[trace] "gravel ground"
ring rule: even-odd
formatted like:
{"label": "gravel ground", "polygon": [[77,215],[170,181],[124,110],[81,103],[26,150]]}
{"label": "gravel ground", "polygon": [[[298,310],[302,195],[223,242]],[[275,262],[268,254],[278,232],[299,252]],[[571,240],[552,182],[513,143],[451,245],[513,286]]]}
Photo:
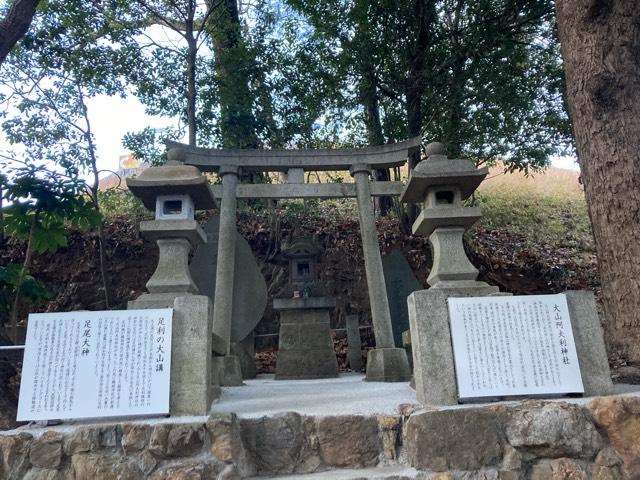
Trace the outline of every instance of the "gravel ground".
{"label": "gravel ground", "polygon": [[296,412],[300,414],[321,416],[342,415],[398,414],[398,405],[403,404],[417,404],[415,393],[406,382],[395,383],[365,382],[362,374],[346,373],[337,378],[306,380],[274,380],[273,375],[260,375],[257,379],[245,380],[245,386],[237,387],[224,387],[221,398],[213,407],[213,412],[233,412],[244,418],[253,418],[285,412]]}

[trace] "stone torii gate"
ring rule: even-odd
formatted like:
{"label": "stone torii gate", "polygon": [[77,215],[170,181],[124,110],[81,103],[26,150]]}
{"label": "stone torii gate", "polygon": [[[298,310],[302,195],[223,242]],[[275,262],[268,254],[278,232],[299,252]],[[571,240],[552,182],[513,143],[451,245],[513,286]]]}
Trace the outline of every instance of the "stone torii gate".
{"label": "stone torii gate", "polygon": [[[202,171],[216,172],[222,178],[222,185],[210,185],[214,196],[220,200],[220,222],[217,269],[213,316],[214,350],[220,356],[215,359],[224,373],[223,384],[240,384],[241,380],[238,359],[230,354],[230,337],[232,316],[237,199],[348,198],[357,198],[366,274],[376,346],[368,355],[366,379],[370,381],[409,381],[411,374],[405,351],[395,346],[372,204],[371,196],[399,196],[403,188],[402,182],[370,182],[372,169],[398,167],[405,164],[410,154],[420,148],[421,138],[415,137],[406,141],[387,145],[356,149],[274,150],[205,149],[172,142],[168,143],[167,161],[196,166]],[[332,171],[349,170],[355,183],[317,184],[304,183],[304,171]],[[240,172],[282,172],[287,174],[287,184],[238,184]]]}

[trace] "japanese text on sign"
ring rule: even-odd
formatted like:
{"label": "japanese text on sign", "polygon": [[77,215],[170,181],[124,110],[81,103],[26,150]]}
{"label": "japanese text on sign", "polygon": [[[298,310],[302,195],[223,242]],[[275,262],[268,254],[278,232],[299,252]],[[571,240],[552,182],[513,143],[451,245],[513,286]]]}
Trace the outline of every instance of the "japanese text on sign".
{"label": "japanese text on sign", "polygon": [[584,393],[565,294],[553,295],[480,297],[476,298],[448,298],[459,398],[464,399],[513,395],[579,393]]}
{"label": "japanese text on sign", "polygon": [[141,310],[31,314],[29,318],[23,366],[18,412],[18,421],[158,414],[169,413],[169,383],[172,309],[150,309]]}

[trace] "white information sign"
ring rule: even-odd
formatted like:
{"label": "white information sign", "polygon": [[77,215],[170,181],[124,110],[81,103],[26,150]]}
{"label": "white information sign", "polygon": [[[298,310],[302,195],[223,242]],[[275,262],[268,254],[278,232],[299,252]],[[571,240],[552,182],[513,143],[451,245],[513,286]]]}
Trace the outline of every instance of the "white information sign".
{"label": "white information sign", "polygon": [[34,314],[29,315],[18,408],[17,421],[165,414],[169,413],[169,388],[171,353],[172,309],[147,309],[149,310],[87,311]]}
{"label": "white information sign", "polygon": [[517,395],[532,395],[578,393],[584,392],[565,294],[551,295],[478,297],[474,298],[449,298],[448,302],[459,399]]}

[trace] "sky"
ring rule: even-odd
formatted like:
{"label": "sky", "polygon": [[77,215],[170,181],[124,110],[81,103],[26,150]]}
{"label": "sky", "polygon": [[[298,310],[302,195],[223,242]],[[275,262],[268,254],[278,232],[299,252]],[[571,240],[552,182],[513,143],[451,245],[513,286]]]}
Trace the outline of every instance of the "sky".
{"label": "sky", "polygon": [[[90,119],[95,136],[99,169],[114,171],[118,170],[120,156],[127,155],[127,151],[122,145],[122,138],[128,132],[138,132],[148,126],[154,128],[162,128],[173,124],[172,119],[147,115],[144,110],[144,106],[139,102],[137,98],[131,95],[124,99],[117,97],[110,97],[102,95],[91,99],[88,103],[88,108]],[[110,172],[104,172],[101,177],[107,176]]]}

